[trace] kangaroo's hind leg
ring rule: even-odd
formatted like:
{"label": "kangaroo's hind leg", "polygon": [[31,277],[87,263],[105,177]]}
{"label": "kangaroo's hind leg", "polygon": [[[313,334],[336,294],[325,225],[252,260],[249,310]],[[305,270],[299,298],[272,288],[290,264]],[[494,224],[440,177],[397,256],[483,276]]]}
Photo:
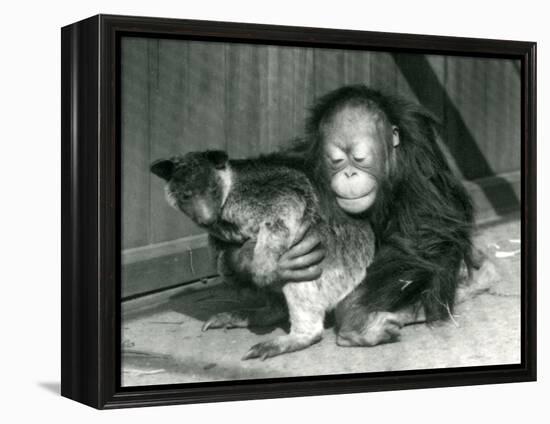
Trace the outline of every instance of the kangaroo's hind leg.
{"label": "kangaroo's hind leg", "polygon": [[321,340],[322,336],[325,311],[325,306],[323,301],[319,297],[319,291],[315,282],[303,282],[299,283],[287,283],[283,288],[283,292],[287,303],[291,328],[290,333],[252,346],[242,359],[262,358],[263,359],[303,349]]}

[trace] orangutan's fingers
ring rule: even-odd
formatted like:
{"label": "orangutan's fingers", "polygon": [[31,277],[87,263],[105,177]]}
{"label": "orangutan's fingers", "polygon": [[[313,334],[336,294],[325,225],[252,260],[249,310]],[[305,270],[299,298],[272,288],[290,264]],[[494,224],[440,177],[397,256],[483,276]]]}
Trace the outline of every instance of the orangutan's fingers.
{"label": "orangutan's fingers", "polygon": [[319,263],[323,260],[326,254],[325,249],[319,248],[320,249],[315,249],[308,253],[304,255],[292,258],[283,258],[279,261],[279,265],[280,269],[289,270],[298,270],[306,268]]}
{"label": "orangutan's fingers", "polygon": [[300,257],[309,253],[317,248],[321,249],[321,239],[318,234],[310,230],[301,241],[293,246],[286,252],[285,252],[281,258],[281,260],[286,260],[295,258]]}
{"label": "orangutan's fingers", "polygon": [[298,230],[293,241],[292,247],[300,243],[304,238],[308,232],[310,227],[308,223],[302,223],[298,229]]}
{"label": "orangutan's fingers", "polygon": [[318,279],[321,275],[323,270],[320,263],[304,269],[296,270],[284,270],[280,272],[280,277],[282,281],[289,282],[301,282],[310,281]]}

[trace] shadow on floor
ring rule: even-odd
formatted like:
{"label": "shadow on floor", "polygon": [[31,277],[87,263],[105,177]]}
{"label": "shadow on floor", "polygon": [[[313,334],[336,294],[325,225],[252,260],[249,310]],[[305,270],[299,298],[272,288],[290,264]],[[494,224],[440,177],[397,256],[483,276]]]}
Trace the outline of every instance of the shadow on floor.
{"label": "shadow on floor", "polygon": [[37,385],[41,388],[45,390],[54,394],[60,395],[60,382],[38,382]]}

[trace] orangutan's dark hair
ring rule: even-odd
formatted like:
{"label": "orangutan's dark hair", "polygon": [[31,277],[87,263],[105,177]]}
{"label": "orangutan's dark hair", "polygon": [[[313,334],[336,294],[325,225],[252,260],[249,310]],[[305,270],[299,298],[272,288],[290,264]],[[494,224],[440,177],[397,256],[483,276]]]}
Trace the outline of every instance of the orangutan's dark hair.
{"label": "orangutan's dark hair", "polygon": [[293,152],[316,183],[325,208],[329,214],[341,213],[328,186],[328,180],[323,158],[322,125],[346,107],[360,106],[370,112],[364,116],[382,115],[387,124],[398,128],[401,143],[394,150],[390,170],[380,181],[376,201],[365,216],[372,224],[377,240],[377,253],[368,271],[366,280],[354,294],[356,301],[363,305],[365,311],[378,310],[392,311],[408,305],[422,303],[428,320],[447,319],[452,312],[460,268],[463,261],[469,268],[472,264],[472,244],[473,208],[471,200],[458,177],[454,175],[438,144],[439,133],[437,120],[423,107],[360,85],[353,85],[337,89],[320,98],[310,110],[305,137],[295,145]]}

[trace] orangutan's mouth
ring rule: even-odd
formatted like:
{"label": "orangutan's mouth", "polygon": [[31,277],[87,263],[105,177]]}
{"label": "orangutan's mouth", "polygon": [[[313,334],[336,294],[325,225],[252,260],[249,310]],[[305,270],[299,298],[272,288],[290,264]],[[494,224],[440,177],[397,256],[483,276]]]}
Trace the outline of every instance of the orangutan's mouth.
{"label": "orangutan's mouth", "polygon": [[371,207],[375,200],[376,196],[376,190],[372,190],[364,195],[359,197],[351,198],[337,197],[336,199],[338,204],[345,212],[356,215],[366,211]]}
{"label": "orangutan's mouth", "polygon": [[373,189],[371,190],[365,194],[355,197],[347,197],[339,195],[337,195],[337,197],[338,199],[351,201],[359,200],[363,199],[372,194],[375,190]]}

